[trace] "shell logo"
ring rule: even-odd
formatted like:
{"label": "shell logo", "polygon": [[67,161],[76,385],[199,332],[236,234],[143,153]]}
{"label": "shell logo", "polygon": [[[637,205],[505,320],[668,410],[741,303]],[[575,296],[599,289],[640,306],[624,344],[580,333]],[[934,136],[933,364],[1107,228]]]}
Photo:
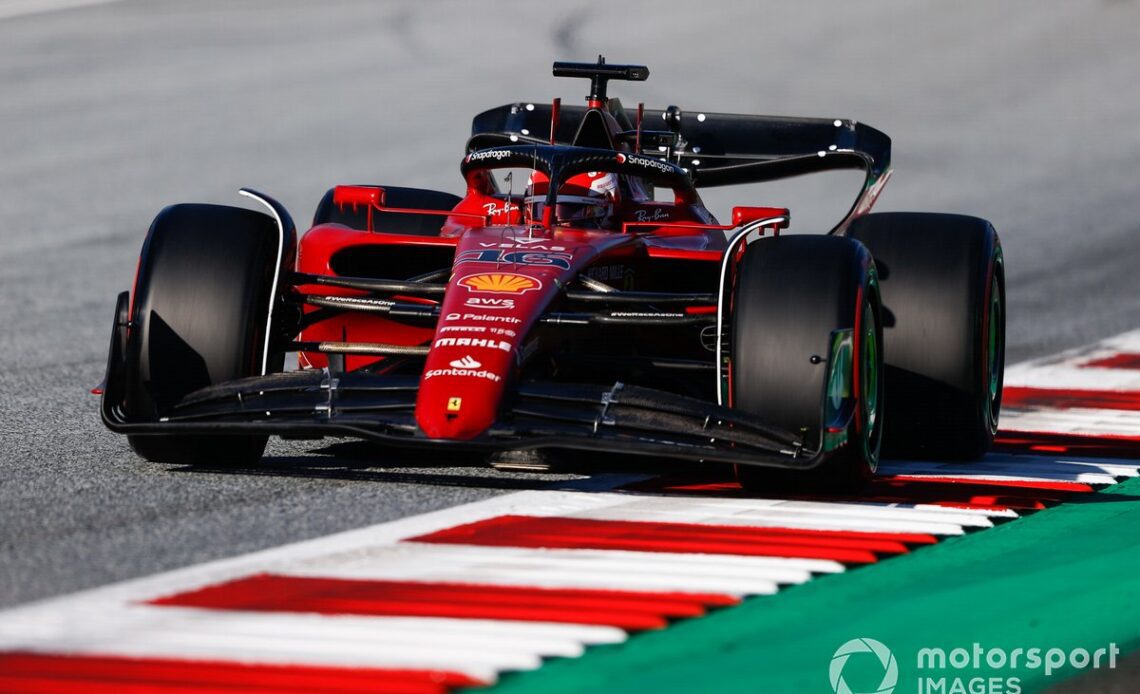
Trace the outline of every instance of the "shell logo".
{"label": "shell logo", "polygon": [[521,294],[531,290],[539,289],[542,285],[541,281],[530,277],[513,273],[484,273],[465,277],[458,283],[473,291],[499,293]]}

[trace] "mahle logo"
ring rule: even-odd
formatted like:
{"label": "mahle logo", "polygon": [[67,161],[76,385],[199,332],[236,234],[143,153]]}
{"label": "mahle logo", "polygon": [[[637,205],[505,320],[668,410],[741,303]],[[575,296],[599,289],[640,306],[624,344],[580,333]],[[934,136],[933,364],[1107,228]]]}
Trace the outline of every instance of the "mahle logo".
{"label": "mahle logo", "polygon": [[[829,673],[831,686],[836,694],[892,694],[898,680],[898,667],[896,659],[887,646],[877,640],[869,638],[858,638],[846,642],[835,651],[830,664]],[[883,676],[876,689],[856,692],[851,689],[844,678],[844,670],[851,656],[859,654],[871,654],[877,657],[883,671]]]}

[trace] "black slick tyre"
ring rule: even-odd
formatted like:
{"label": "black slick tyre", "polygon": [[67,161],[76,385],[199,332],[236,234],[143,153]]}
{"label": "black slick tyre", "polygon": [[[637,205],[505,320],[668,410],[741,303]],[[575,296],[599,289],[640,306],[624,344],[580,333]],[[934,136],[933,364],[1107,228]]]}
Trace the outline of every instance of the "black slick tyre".
{"label": "black slick tyre", "polygon": [[[127,342],[126,377],[124,410],[131,420],[152,421],[164,415],[182,398],[193,391],[222,382],[282,370],[283,353],[265,355],[271,295],[279,257],[280,232],[274,220],[267,215],[243,209],[215,205],[185,204],[165,208],[152,224],[142,250],[133,300],[131,327]],[[190,464],[251,464],[261,457],[268,437],[257,435],[137,435],[127,437],[133,450],[146,460]]]}
{"label": "black slick tyre", "polygon": [[[882,426],[882,358],[878,290],[872,258],[862,245],[848,239],[826,236],[786,236],[755,241],[748,247],[738,267],[732,295],[730,334],[730,382],[732,407],[755,414],[765,422],[792,432],[803,432],[806,447],[820,446],[818,466],[804,471],[737,464],[737,479],[746,490],[757,492],[790,491],[856,491],[872,478],[878,461]],[[832,431],[830,445],[823,445],[827,413],[844,410],[850,414],[839,437]],[[837,337],[850,336],[845,363],[831,366]]]}
{"label": "black slick tyre", "polygon": [[872,214],[855,220],[847,235],[869,247],[879,271],[885,320],[884,340],[887,404],[884,454],[892,457],[969,460],[979,458],[990,448],[997,430],[1003,382],[1005,335],[1004,263],[1000,241],[992,225],[983,219],[959,215],[903,212]]}

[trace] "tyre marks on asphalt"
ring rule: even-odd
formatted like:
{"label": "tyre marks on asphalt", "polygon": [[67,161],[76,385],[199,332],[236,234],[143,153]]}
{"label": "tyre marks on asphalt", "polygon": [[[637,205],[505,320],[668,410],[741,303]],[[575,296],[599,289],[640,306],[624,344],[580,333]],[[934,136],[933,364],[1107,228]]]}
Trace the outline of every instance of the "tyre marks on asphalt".
{"label": "tyre marks on asphalt", "polygon": [[0,690],[13,692],[72,691],[352,691],[436,692],[493,682],[504,671],[535,669],[548,657],[578,657],[590,646],[618,643],[640,630],[657,629],[790,586],[918,549],[943,538],[978,531],[1140,474],[1140,406],[1140,331],[1076,352],[1009,368],[999,450],[977,464],[887,461],[871,489],[858,497],[752,498],[733,483],[679,478],[610,478],[607,488],[528,491],[0,612]]}

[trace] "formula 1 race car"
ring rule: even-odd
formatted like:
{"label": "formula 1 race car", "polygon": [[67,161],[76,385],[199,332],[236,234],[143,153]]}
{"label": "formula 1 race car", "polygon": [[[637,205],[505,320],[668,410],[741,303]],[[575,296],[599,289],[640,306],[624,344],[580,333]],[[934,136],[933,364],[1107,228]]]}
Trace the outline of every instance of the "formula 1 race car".
{"label": "formula 1 race car", "polygon": [[[881,455],[965,459],[983,455],[996,434],[1004,360],[1004,278],[1001,245],[992,225],[978,218],[945,214],[868,212],[889,176],[890,138],[855,121],[646,110],[628,111],[606,94],[610,80],[646,80],[646,66],[595,63],[554,63],[553,75],[590,80],[586,107],[514,103],[478,114],[461,165],[465,195],[385,185],[337,185],[319,202],[311,228],[298,240],[290,214],[265,194],[241,190],[268,213],[218,205],[178,204],[161,210],[144,241],[133,290],[119,295],[102,404],[102,421],[149,461],[250,464],[262,455],[269,434],[292,438],[361,437],[399,448],[492,450],[581,449],[733,464],[745,488],[854,489],[871,477]],[[864,171],[864,184],[846,216],[825,235],[791,235],[788,209],[750,204],[734,207],[726,224],[713,217],[698,194],[703,187],[762,182],[834,169]],[[288,352],[296,352],[299,369],[283,370]]]}

